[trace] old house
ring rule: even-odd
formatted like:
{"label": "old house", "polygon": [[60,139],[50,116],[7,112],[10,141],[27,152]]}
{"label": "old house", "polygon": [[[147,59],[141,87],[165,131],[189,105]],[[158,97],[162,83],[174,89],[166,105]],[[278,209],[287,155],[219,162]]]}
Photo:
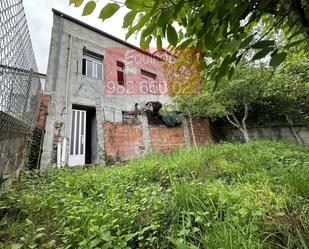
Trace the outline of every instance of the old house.
{"label": "old house", "polygon": [[41,160],[41,168],[57,163],[59,165],[78,165],[94,163],[102,163],[109,158],[126,160],[152,150],[170,151],[175,148],[192,144],[192,130],[198,143],[212,142],[212,138],[207,120],[194,120],[191,124],[185,120],[177,127],[166,127],[160,120],[156,120],[156,114],[161,105],[170,101],[168,94],[166,81],[160,57],[130,44],[56,10],[53,10],[54,18],[52,33],[45,93],[48,97],[44,98],[47,111],[45,122],[45,132]]}

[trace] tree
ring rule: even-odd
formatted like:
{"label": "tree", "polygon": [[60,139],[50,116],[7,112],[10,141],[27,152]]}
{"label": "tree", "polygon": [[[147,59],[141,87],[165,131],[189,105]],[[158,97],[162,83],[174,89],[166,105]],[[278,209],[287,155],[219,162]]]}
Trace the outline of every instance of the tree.
{"label": "tree", "polygon": [[[120,8],[125,6],[130,11],[124,16],[123,28],[127,29],[126,39],[136,32],[140,32],[140,47],[148,47],[152,40],[156,39],[158,49],[162,47],[162,40],[166,39],[172,47],[192,48],[201,48],[206,63],[204,66],[207,79],[217,81],[224,76],[231,78],[236,66],[249,51],[254,51],[254,59],[260,59],[270,55],[270,65],[276,69],[285,59],[289,48],[305,42],[307,48],[309,37],[309,0],[303,0],[206,0],[125,0],[121,1],[110,0],[102,9],[99,16],[103,21],[114,15]],[[91,0],[84,5],[83,15],[90,15],[96,7],[96,2]],[[281,44],[276,43],[276,39],[269,35],[273,33],[278,33],[281,29],[287,38],[285,43]],[[74,4],[78,8],[85,0],[70,0],[70,4]],[[260,25],[264,26],[260,31],[256,28]]]}
{"label": "tree", "polygon": [[259,110],[265,110],[273,116],[278,117],[284,117],[287,121],[295,137],[299,143],[303,143],[294,129],[293,119],[300,117],[303,120],[308,118],[309,109],[309,90],[308,71],[309,60],[304,58],[302,63],[298,58],[295,64],[295,58],[290,58],[285,62],[285,67],[278,71],[274,72],[263,65],[260,67],[246,67],[238,68],[230,81],[226,80],[223,84],[219,84],[217,89],[213,92],[213,86],[216,82],[211,82],[206,86],[205,90],[201,95],[195,96],[186,95],[174,96],[172,104],[169,109],[178,111],[188,116],[188,112],[193,117],[225,118],[231,124],[241,131],[245,141],[249,141],[249,137],[247,125],[248,117],[254,115],[258,108],[259,113],[263,115]]}
{"label": "tree", "polygon": [[265,86],[263,97],[263,104],[269,112],[274,113],[285,118],[299,145],[303,143],[302,139],[298,135],[294,127],[294,119],[309,120],[309,53],[298,52],[300,53],[292,53],[285,62],[283,68],[275,73]]}

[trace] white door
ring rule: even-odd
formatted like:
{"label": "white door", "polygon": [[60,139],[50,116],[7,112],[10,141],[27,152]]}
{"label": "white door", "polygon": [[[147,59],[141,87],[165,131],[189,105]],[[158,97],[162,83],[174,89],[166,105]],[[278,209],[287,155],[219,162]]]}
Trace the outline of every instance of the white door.
{"label": "white door", "polygon": [[69,165],[71,166],[80,165],[84,165],[85,163],[85,144],[86,138],[85,140],[86,132],[86,111],[74,109],[73,108],[72,113],[71,131],[70,146]]}

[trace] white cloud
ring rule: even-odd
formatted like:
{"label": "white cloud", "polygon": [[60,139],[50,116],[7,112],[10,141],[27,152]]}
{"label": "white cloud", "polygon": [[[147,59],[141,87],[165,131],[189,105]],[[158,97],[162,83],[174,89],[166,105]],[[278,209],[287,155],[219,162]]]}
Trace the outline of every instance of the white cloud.
{"label": "white cloud", "polygon": [[[125,38],[125,32],[122,28],[123,17],[127,11],[125,8],[121,8],[113,17],[103,22],[97,18],[100,10],[99,6],[91,16],[82,17],[81,14],[83,9],[82,7],[76,8],[72,6],[69,6],[69,0],[23,0],[23,2],[26,14],[31,37],[37,63],[38,64],[39,72],[46,73],[49,53],[51,33],[53,19],[52,8],[54,8],[69,15],[115,36],[121,39]],[[133,36],[127,41],[138,46],[139,42],[137,38]]]}

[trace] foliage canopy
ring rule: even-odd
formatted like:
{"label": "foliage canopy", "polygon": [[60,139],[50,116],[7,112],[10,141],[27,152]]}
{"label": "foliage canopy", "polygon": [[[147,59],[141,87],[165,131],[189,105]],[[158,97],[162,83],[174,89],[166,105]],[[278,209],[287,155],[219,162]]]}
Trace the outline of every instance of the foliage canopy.
{"label": "foliage canopy", "polygon": [[[308,48],[309,22],[309,2],[305,0],[277,0],[273,1],[265,0],[221,0],[217,1],[193,0],[133,0],[117,1],[111,0],[102,8],[100,17],[103,21],[115,14],[118,9],[125,6],[129,11],[124,18],[123,27],[127,30],[126,39],[136,32],[140,32],[140,45],[145,48],[149,46],[152,40],[156,39],[157,47],[161,48],[163,39],[167,40],[171,46],[185,48],[201,48],[206,62],[204,66],[207,78],[217,81],[224,76],[231,77],[236,66],[248,52],[253,51],[253,60],[260,59],[270,55],[270,65],[276,69],[285,59],[289,48],[303,44]],[[85,5],[83,14],[88,15],[93,13],[95,2],[91,1]],[[77,8],[86,0],[70,0]],[[273,37],[281,33],[287,38],[285,42]]]}

